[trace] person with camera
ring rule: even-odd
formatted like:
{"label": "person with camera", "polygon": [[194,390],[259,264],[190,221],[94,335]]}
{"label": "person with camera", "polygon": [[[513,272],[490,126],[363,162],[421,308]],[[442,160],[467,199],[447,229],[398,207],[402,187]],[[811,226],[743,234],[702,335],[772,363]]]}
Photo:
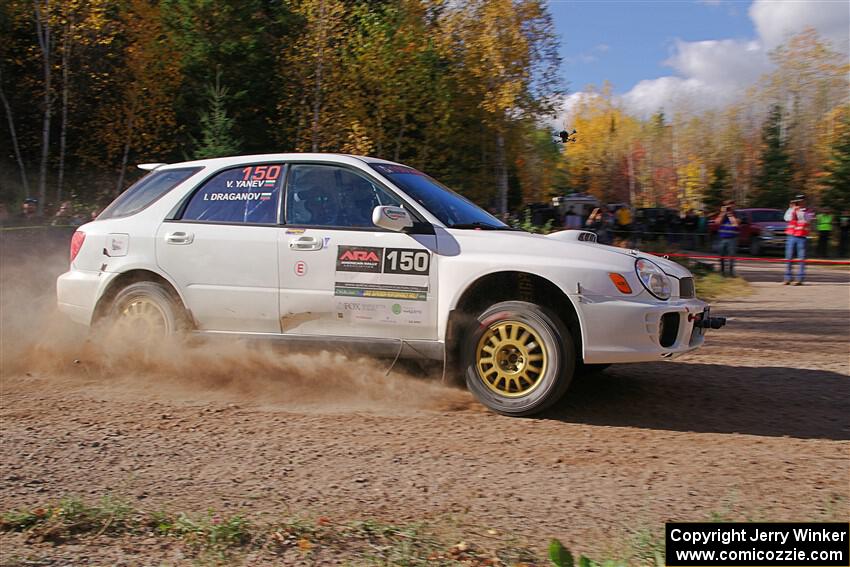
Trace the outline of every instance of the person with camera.
{"label": "person with camera", "polygon": [[727,262],[728,264],[728,276],[734,276],[734,257],[736,253],[738,240],[740,223],[734,212],[735,202],[731,200],[727,200],[722,207],[720,212],[714,220],[718,228],[717,234],[718,240],[718,253],[720,257],[721,275],[727,275]]}
{"label": "person with camera", "polygon": [[[793,284],[798,286],[803,285],[805,274],[805,263],[807,239],[810,231],[811,213],[806,207],[805,196],[801,194],[792,199],[784,217],[787,223],[786,232],[786,247],[785,258],[787,262],[783,285]],[[799,264],[798,276],[795,282],[793,275],[793,268],[795,256]]]}

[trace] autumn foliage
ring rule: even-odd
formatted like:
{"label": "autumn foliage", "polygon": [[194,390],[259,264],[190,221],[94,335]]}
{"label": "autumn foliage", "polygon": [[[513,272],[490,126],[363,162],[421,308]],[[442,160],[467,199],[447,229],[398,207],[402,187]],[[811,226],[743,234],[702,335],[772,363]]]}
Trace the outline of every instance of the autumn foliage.
{"label": "autumn foliage", "polygon": [[[579,131],[573,144],[555,145],[551,120],[557,113],[569,78],[559,76],[558,41],[544,0],[474,0],[458,3],[435,0],[308,0],[223,2],[218,0],[8,0],[0,4],[0,99],[4,116],[0,137],[0,200],[8,204],[30,195],[54,204],[72,195],[83,202],[107,202],[138,176],[134,163],[179,161],[233,151],[248,154],[293,151],[325,151],[372,155],[410,164],[434,175],[484,206],[503,211],[572,191],[589,192],[610,203],[697,209],[726,196],[755,204],[783,193],[765,192],[762,179],[787,179],[787,192],[823,192],[835,167],[848,100],[847,63],[810,31],[793,38],[774,53],[775,71],[726,109],[702,110],[672,103],[649,117],[630,114],[609,85],[589,89],[561,126]],[[775,133],[785,173],[765,169],[768,131]],[[778,122],[768,129],[771,108],[779,109]]]}

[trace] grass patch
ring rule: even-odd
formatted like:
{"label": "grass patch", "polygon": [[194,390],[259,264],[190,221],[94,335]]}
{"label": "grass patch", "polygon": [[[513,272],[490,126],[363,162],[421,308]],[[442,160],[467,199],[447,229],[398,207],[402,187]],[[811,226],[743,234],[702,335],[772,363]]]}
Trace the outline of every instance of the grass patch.
{"label": "grass patch", "polygon": [[708,300],[714,300],[724,298],[737,298],[746,296],[751,294],[752,290],[750,285],[747,281],[740,277],[728,277],[712,272],[702,274],[695,274],[695,280],[696,294],[699,299]]}
{"label": "grass patch", "polygon": [[239,515],[228,516],[211,511],[201,515],[134,509],[121,499],[105,498],[92,505],[75,498],[66,498],[55,504],[31,509],[14,510],[0,514],[0,532],[21,532],[28,543],[50,542],[58,546],[66,542],[110,545],[102,539],[136,537],[140,540],[159,539],[165,544],[178,545],[203,564],[226,564],[241,563],[243,559],[254,562],[284,564],[304,563],[321,564],[342,562],[349,565],[453,566],[550,565],[547,561],[526,548],[502,541],[481,544],[461,542],[452,545],[432,534],[421,524],[398,526],[370,520],[340,523],[321,516],[316,520],[288,519],[278,521],[252,522]]}

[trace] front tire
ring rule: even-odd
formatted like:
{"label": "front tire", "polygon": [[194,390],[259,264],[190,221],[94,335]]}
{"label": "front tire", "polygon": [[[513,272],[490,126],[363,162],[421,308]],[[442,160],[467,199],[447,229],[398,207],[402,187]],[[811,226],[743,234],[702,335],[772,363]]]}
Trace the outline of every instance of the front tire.
{"label": "front tire", "polygon": [[491,306],[477,317],[478,327],[469,334],[463,345],[465,371],[467,387],[485,406],[498,413],[511,416],[526,416],[541,412],[555,403],[564,395],[572,379],[576,362],[575,351],[571,334],[557,316],[548,309],[531,303],[519,301],[506,301]]}

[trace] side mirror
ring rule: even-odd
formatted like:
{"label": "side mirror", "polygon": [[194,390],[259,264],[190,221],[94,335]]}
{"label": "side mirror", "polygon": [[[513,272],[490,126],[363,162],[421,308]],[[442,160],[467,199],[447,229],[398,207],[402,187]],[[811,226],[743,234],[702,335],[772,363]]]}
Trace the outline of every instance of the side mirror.
{"label": "side mirror", "polygon": [[375,226],[391,231],[400,232],[405,229],[413,226],[413,222],[408,212],[404,209],[400,207],[390,206],[378,206],[373,209],[372,217],[372,221]]}

